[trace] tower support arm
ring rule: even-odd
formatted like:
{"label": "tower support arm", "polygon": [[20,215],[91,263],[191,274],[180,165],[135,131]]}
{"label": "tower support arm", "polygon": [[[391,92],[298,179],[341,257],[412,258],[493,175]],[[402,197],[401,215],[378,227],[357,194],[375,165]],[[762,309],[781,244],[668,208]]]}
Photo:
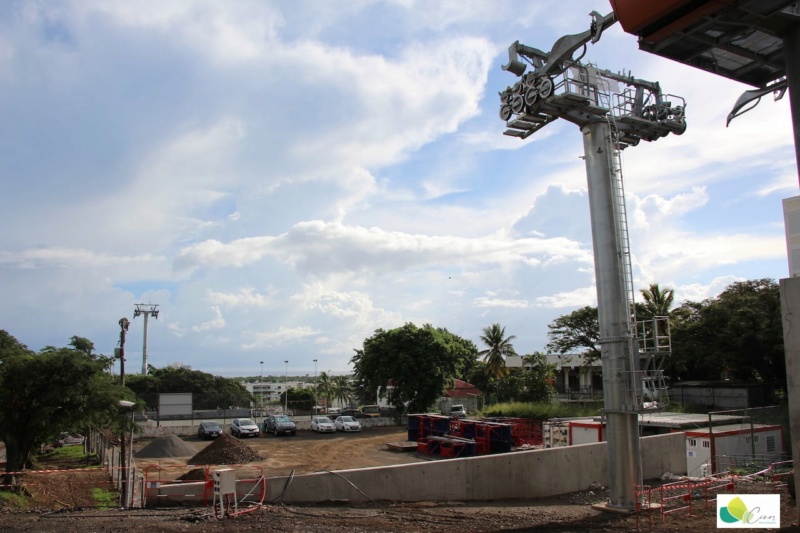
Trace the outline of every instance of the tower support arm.
{"label": "tower support arm", "polygon": [[589,43],[594,43],[598,41],[603,31],[612,25],[617,21],[615,14],[612,12],[602,17],[598,12],[594,11],[590,14],[592,22],[589,30],[578,34],[563,36],[556,41],[548,54],[538,49],[524,45],[516,41],[508,48],[509,62],[500,68],[521,77],[528,66],[520,60],[519,55],[531,60],[536,70],[540,71],[543,76],[551,76],[563,72],[565,62],[571,58],[575,51]]}

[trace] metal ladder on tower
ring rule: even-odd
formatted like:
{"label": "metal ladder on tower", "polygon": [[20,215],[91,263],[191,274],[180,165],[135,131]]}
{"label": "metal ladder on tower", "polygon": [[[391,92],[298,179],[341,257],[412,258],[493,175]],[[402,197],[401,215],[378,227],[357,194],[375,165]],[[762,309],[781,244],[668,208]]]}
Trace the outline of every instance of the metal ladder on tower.
{"label": "metal ladder on tower", "polygon": [[633,284],[632,267],[624,186],[623,182],[619,133],[612,109],[605,116],[609,127],[608,152],[608,159],[612,185],[615,219],[615,228],[622,269],[620,282],[623,286],[626,297],[627,311],[627,325],[630,365],[629,400],[633,408],[638,409],[642,404],[643,396],[637,335],[637,328],[635,306],[635,294]]}

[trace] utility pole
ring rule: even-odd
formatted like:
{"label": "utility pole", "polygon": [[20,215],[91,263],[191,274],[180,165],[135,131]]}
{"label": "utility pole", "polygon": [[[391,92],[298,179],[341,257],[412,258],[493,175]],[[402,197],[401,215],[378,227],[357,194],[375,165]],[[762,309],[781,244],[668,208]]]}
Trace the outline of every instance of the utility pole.
{"label": "utility pole", "polygon": [[126,335],[131,321],[124,317],[118,321],[121,329],[120,334],[119,346],[118,352],[114,354],[120,359],[120,384],[125,387],[125,363],[124,348]]}
{"label": "utility pole", "polygon": [[143,353],[142,372],[143,377],[147,375],[147,349],[148,327],[148,319],[151,315],[157,319],[159,313],[157,304],[145,304],[135,304],[134,317],[135,318],[140,315],[144,315]]}
{"label": "utility pole", "polygon": [[288,412],[288,384],[287,386],[288,380],[288,360],[285,360],[285,366],[286,364],[285,373],[285,382],[284,386],[285,392],[284,391],[285,397],[285,406],[284,410],[287,414]]}
{"label": "utility pole", "polygon": [[[120,452],[120,476],[122,489],[121,494],[121,503],[123,508],[127,507],[128,479],[126,463],[126,437],[124,429],[122,433]],[[123,317],[118,322],[121,327],[119,344],[120,344],[119,352],[120,366],[120,382],[123,387],[125,384],[125,371],[124,364],[125,360],[124,353],[125,338],[130,322],[127,318]],[[134,404],[131,402],[120,401],[120,407],[129,407]],[[130,406],[126,405],[130,402]]]}

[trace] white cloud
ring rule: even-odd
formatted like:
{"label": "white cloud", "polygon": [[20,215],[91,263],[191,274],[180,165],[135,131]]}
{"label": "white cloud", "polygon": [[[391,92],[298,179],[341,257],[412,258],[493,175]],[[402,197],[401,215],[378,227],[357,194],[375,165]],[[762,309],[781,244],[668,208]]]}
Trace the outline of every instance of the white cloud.
{"label": "white cloud", "polygon": [[191,328],[193,332],[200,332],[215,329],[221,329],[225,327],[226,323],[223,317],[219,308],[214,306],[210,309],[214,315],[214,318],[199,325],[194,326]]}
{"label": "white cloud", "polygon": [[582,287],[572,291],[553,294],[536,298],[536,305],[541,307],[557,309],[562,308],[581,307],[597,305],[597,295],[595,287]]}
{"label": "white cloud", "polygon": [[257,308],[262,307],[268,307],[276,305],[274,294],[274,290],[269,291],[270,294],[264,294],[258,293],[253,287],[245,287],[233,292],[218,292],[207,290],[207,300],[215,304],[215,306],[220,306],[228,308],[245,307],[253,307]]}
{"label": "white cloud", "polygon": [[[592,244],[582,137],[576,125],[558,120],[524,142],[502,136],[497,93],[516,78],[500,69],[508,45],[515,40],[547,50],[558,37],[588,29],[591,0],[575,0],[566,11],[554,0],[531,2],[385,0],[265,2],[93,2],[23,3],[0,19],[1,171],[4,178],[0,242],[0,323],[29,346],[62,345],[74,334],[92,338],[102,353],[111,353],[118,338],[116,322],[139,300],[160,303],[162,315],[149,329],[150,362],[160,366],[179,359],[200,370],[245,375],[265,360],[265,371],[283,372],[286,359],[339,372],[347,372],[352,351],[377,329],[428,322],[475,340],[483,327],[496,321],[508,326],[522,352],[540,350],[546,342],[546,324],[573,307],[594,304]],[[779,196],[797,189],[788,101],[767,101],[724,128],[725,115],[744,87],[643,53],[617,25],[587,50],[586,59],[613,70],[630,69],[636,77],[660,82],[667,92],[687,96],[688,132],[624,150],[624,170],[635,278],[673,285],[679,298],[703,299],[733,280],[780,276],[786,265]],[[129,338],[141,335],[142,321],[133,321]]]}
{"label": "white cloud", "polygon": [[284,345],[291,342],[304,340],[319,335],[320,332],[308,326],[294,327],[285,327],[281,326],[276,330],[264,332],[251,332],[247,335],[253,340],[250,342],[242,345],[242,349],[247,350],[251,350],[268,346],[277,346]]}

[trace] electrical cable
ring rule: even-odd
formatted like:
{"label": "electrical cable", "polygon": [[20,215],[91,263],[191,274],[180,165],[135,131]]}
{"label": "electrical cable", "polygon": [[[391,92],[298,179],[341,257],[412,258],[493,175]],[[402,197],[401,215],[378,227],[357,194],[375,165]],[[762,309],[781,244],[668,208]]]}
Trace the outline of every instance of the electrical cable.
{"label": "electrical cable", "polygon": [[290,475],[287,479],[286,483],[280,495],[269,502],[270,503],[274,503],[274,502],[279,500],[282,505],[282,500],[289,486],[293,480],[295,475],[295,470],[293,469],[290,474]]}

